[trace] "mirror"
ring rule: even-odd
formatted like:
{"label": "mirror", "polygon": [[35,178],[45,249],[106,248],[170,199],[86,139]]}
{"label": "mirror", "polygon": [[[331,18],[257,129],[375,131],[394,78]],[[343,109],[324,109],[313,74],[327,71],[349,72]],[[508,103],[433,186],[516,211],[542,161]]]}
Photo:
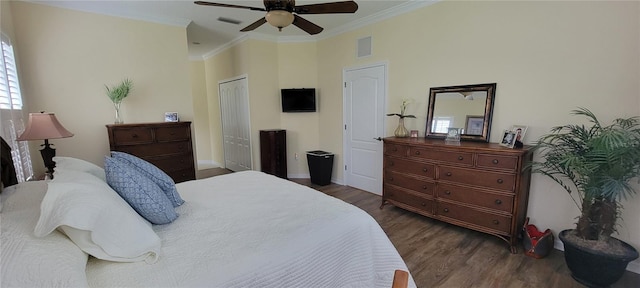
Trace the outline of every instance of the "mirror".
{"label": "mirror", "polygon": [[495,95],[496,83],[490,83],[488,84],[479,84],[458,86],[440,87],[434,87],[430,88],[430,92],[425,137],[430,138],[445,138],[450,128],[459,128],[460,140],[489,142],[493,106]]}

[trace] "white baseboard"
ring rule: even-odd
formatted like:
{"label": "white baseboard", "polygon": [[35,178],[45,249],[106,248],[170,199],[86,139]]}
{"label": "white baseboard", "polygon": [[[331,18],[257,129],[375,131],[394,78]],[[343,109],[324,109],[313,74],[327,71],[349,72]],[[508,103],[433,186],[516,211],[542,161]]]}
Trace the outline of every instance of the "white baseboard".
{"label": "white baseboard", "polygon": [[208,169],[213,168],[219,168],[223,166],[219,165],[221,164],[211,160],[198,160],[197,162],[198,170]]}
{"label": "white baseboard", "polygon": [[287,177],[290,179],[309,179],[310,177],[310,175],[308,174],[287,174]]}
{"label": "white baseboard", "polygon": [[[640,259],[636,259],[636,260],[628,263],[626,270],[628,271],[640,274]],[[560,251],[564,251],[564,246],[562,242],[557,238],[556,238],[554,242],[554,248]]]}

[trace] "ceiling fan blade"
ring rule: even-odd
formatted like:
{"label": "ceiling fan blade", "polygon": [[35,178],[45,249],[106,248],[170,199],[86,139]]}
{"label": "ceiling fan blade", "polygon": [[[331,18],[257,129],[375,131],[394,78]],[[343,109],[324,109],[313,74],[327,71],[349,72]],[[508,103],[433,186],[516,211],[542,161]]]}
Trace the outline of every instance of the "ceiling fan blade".
{"label": "ceiling fan blade", "polygon": [[203,1],[195,1],[194,4],[206,6],[226,7],[227,8],[236,8],[247,9],[257,11],[266,11],[266,9],[246,6],[235,5],[229,4],[216,3]]}
{"label": "ceiling fan blade", "polygon": [[294,14],[295,18],[292,24],[312,35],[314,35],[319,33],[324,30],[323,29],[323,28],[299,16]]}
{"label": "ceiling fan blade", "polygon": [[336,2],[316,4],[302,5],[294,7],[294,12],[300,14],[318,14],[341,13],[354,13],[358,10],[358,6],[356,2],[352,1],[344,1],[340,2]]}
{"label": "ceiling fan blade", "polygon": [[239,31],[243,32],[251,31],[266,23],[267,22],[265,18],[264,17],[260,19]]}

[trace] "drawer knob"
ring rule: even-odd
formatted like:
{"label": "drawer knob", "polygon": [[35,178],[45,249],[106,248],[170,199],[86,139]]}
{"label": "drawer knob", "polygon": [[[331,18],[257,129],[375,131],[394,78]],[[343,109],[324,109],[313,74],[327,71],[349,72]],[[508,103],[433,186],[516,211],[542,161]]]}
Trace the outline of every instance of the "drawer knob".
{"label": "drawer knob", "polygon": [[415,153],[416,155],[420,155],[420,151],[416,151]]}
{"label": "drawer knob", "polygon": [[390,166],[394,166],[394,162],[392,161],[390,161]]}
{"label": "drawer knob", "polygon": [[393,177],[389,177],[389,181],[394,181],[394,178]]}
{"label": "drawer knob", "polygon": [[451,172],[447,172],[446,175],[447,176],[452,176],[452,173]]}
{"label": "drawer knob", "polygon": [[493,220],[493,222],[492,220],[493,224],[498,225],[500,222],[497,220]]}
{"label": "drawer knob", "polygon": [[500,162],[496,159],[495,159],[491,162],[494,164],[498,164]]}
{"label": "drawer knob", "polygon": [[427,204],[423,202],[422,201],[421,206],[425,207],[426,205]]}
{"label": "drawer knob", "polygon": [[429,170],[427,168],[423,168],[422,170],[423,172],[427,172]]}
{"label": "drawer knob", "polygon": [[392,149],[395,153],[397,150],[397,148],[395,147]]}
{"label": "drawer knob", "polygon": [[499,179],[498,178],[497,183],[502,184],[504,182],[503,179]]}
{"label": "drawer knob", "polygon": [[503,203],[502,202],[500,199],[496,199],[495,202],[495,203],[499,205]]}
{"label": "drawer knob", "polygon": [[448,214],[449,210],[448,208],[444,208],[443,210],[446,214],[447,212]]}
{"label": "drawer knob", "polygon": [[458,160],[462,160],[465,158],[462,156],[458,156]]}
{"label": "drawer knob", "polygon": [[448,190],[447,189],[444,193],[448,195],[449,195],[452,193]]}
{"label": "drawer knob", "polygon": [[132,134],[132,138],[138,138],[138,135],[136,134]]}

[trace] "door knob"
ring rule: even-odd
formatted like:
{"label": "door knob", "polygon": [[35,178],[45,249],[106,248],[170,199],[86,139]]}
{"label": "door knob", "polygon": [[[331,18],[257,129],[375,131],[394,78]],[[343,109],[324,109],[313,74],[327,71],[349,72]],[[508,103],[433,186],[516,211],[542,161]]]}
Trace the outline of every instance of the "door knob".
{"label": "door knob", "polygon": [[382,138],[380,137],[376,137],[378,138],[373,138],[373,139],[378,141],[382,141]]}

